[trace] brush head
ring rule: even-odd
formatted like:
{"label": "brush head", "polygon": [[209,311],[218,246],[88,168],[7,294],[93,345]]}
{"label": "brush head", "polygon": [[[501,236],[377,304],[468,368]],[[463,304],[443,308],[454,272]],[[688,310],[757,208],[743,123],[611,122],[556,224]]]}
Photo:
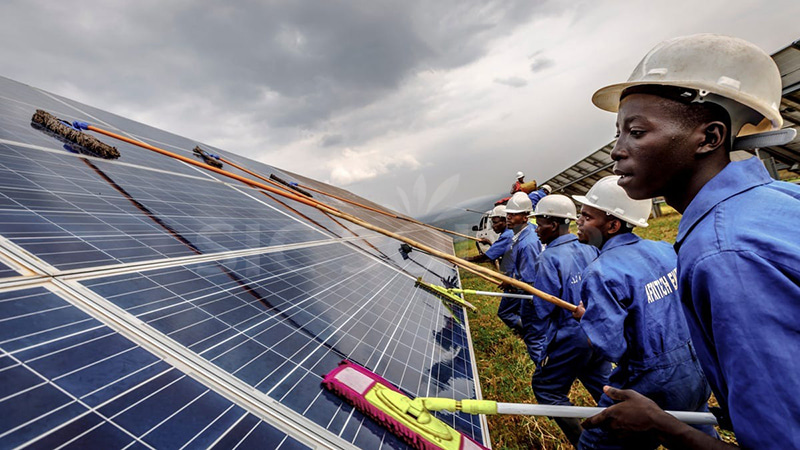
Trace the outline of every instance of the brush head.
{"label": "brush head", "polygon": [[219,160],[215,158],[204,150],[197,146],[193,149],[193,153],[198,156],[201,157],[206,164],[219,169],[222,169],[223,165]]}
{"label": "brush head", "polygon": [[65,121],[61,120],[49,113],[38,108],[33,115],[31,120],[34,125],[48,131],[48,132],[80,152],[105,159],[116,159],[120,157],[119,151],[114,147],[100,141],[96,138],[81,131],[75,128]]}
{"label": "brush head", "polygon": [[345,360],[335,369],[326,375],[322,383],[327,389],[337,394],[364,414],[385,427],[412,447],[424,450],[475,450],[486,449],[482,445],[445,424],[426,410],[418,410],[417,406],[422,402],[414,402],[388,381],[363,367]]}
{"label": "brush head", "polygon": [[[459,296],[445,288],[424,282],[421,277],[418,277],[414,285],[433,294],[442,300],[461,306],[468,308],[472,311],[477,311],[476,307]],[[458,320],[454,315],[453,317],[458,321]]]}
{"label": "brush head", "polygon": [[277,182],[282,184],[310,198],[314,198],[311,194],[297,185],[297,183],[293,182],[289,182],[273,174],[270,174],[270,179]]}

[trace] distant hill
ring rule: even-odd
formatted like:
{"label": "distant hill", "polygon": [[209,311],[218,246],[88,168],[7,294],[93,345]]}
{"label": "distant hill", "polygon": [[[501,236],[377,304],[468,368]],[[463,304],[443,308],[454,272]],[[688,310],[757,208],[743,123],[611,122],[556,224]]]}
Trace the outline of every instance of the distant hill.
{"label": "distant hill", "polygon": [[[439,227],[469,235],[473,235],[472,226],[477,225],[481,217],[478,213],[466,211],[469,209],[476,211],[486,211],[492,209],[495,201],[505,196],[502,194],[494,194],[469,200],[437,213],[419,217],[418,220]],[[454,237],[455,242],[464,238]]]}

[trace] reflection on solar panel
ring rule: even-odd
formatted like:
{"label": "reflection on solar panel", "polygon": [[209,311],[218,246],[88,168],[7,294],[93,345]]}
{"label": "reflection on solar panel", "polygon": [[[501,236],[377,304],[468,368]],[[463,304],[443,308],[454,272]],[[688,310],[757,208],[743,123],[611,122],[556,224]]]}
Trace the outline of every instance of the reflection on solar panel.
{"label": "reflection on solar panel", "polygon": [[[480,397],[465,313],[414,287],[416,277],[438,284],[458,280],[453,266],[416,251],[403,257],[396,241],[295,202],[270,195],[219,176],[121,142],[112,142],[123,156],[112,162],[77,154],[29,124],[34,109],[42,108],[66,120],[85,120],[187,156],[197,143],[0,77],[0,409],[0,446],[137,448],[293,448],[320,447],[403,448],[403,443],[320,386],[322,376],[347,358],[383,376],[412,396]],[[451,238],[434,231],[315,194],[316,199],[452,255]],[[204,148],[266,177],[271,174],[365,203],[346,191],[200,144]],[[479,442],[485,441],[485,422],[474,416],[444,413],[438,417]]]}

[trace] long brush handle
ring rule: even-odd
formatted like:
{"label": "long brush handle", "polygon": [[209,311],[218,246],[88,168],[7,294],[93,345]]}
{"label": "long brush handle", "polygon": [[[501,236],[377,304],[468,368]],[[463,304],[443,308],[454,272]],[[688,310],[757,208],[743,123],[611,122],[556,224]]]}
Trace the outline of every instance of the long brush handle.
{"label": "long brush handle", "polygon": [[297,183],[299,184],[297,185],[303,188],[338,200],[361,208],[397,219],[404,220],[442,232],[456,236],[476,241],[480,240],[478,238],[442,228],[438,227],[407,217],[394,214],[371,207],[345,198],[334,194],[319,190],[309,186]]}
{"label": "long brush handle", "polygon": [[524,294],[504,293],[500,292],[486,291],[481,291],[465,289],[449,288],[448,291],[455,293],[459,293],[475,295],[480,295],[496,297],[518,298],[521,299],[533,299],[534,295]]}
{"label": "long brush handle", "polygon": [[431,247],[401,235],[376,226],[350,214],[336,211],[325,205],[311,202],[308,198],[283,191],[276,188],[208,165],[131,138],[126,137],[113,132],[84,123],[75,122],[76,127],[97,132],[108,136],[155,152],[245,183],[249,185],[316,208],[324,212],[351,222],[362,227],[406,243],[418,249],[462,267],[468,267],[487,276],[492,277],[556,305],[569,311],[575,311],[577,306],[535,288],[523,282],[498,273],[479,265],[470,263],[450,254],[439,251]]}
{"label": "long brush handle", "polygon": [[[585,418],[593,416],[603,411],[606,408],[598,407],[586,407],[555,405],[540,405],[509,403],[497,403],[497,414],[514,415],[527,415],[557,417],[572,418]],[[680,421],[692,425],[717,425],[717,421],[714,415],[708,412],[672,411],[664,411]]]}
{"label": "long brush handle", "polygon": [[[431,397],[419,397],[413,401],[429,411],[461,411],[468,414],[505,415],[524,415],[575,418],[588,418],[601,412],[606,408],[596,407],[588,407],[511,403],[502,403],[489,400],[475,400],[469,399],[459,400]],[[717,421],[714,415],[708,412],[674,411],[664,411],[682,422],[695,425],[717,425]]]}

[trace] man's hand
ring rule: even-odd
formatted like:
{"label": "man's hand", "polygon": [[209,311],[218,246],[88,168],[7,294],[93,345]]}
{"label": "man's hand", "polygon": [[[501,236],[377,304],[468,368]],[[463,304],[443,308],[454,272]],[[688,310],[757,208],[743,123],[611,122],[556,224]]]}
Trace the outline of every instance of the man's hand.
{"label": "man's hand", "polygon": [[584,314],[585,312],[585,308],[581,300],[577,306],[576,310],[572,312],[572,315],[574,319],[580,320]]}
{"label": "man's hand", "polygon": [[648,398],[632,390],[621,390],[606,385],[603,392],[612,399],[620,402],[606,409],[602,412],[585,420],[581,425],[585,428],[591,428],[602,427],[617,432],[643,432],[653,430],[656,426],[658,417],[668,414],[659,408],[657,404]]}
{"label": "man's hand", "polygon": [[489,239],[484,237],[479,239],[478,242],[484,244],[491,245],[492,243]]}
{"label": "man's hand", "polygon": [[632,390],[621,390],[605,385],[604,390],[606,395],[619,403],[607,408],[602,412],[585,420],[581,425],[586,429],[602,427],[620,435],[626,435],[638,432],[652,432],[667,448],[675,448],[713,450],[734,449],[738,447],[723,442],[683,423],[664,411],[654,402],[648,398]]}
{"label": "man's hand", "polygon": [[484,254],[478,254],[480,255],[470,256],[464,257],[463,259],[469,262],[478,263],[482,262],[487,261],[489,260],[487,256]]}

